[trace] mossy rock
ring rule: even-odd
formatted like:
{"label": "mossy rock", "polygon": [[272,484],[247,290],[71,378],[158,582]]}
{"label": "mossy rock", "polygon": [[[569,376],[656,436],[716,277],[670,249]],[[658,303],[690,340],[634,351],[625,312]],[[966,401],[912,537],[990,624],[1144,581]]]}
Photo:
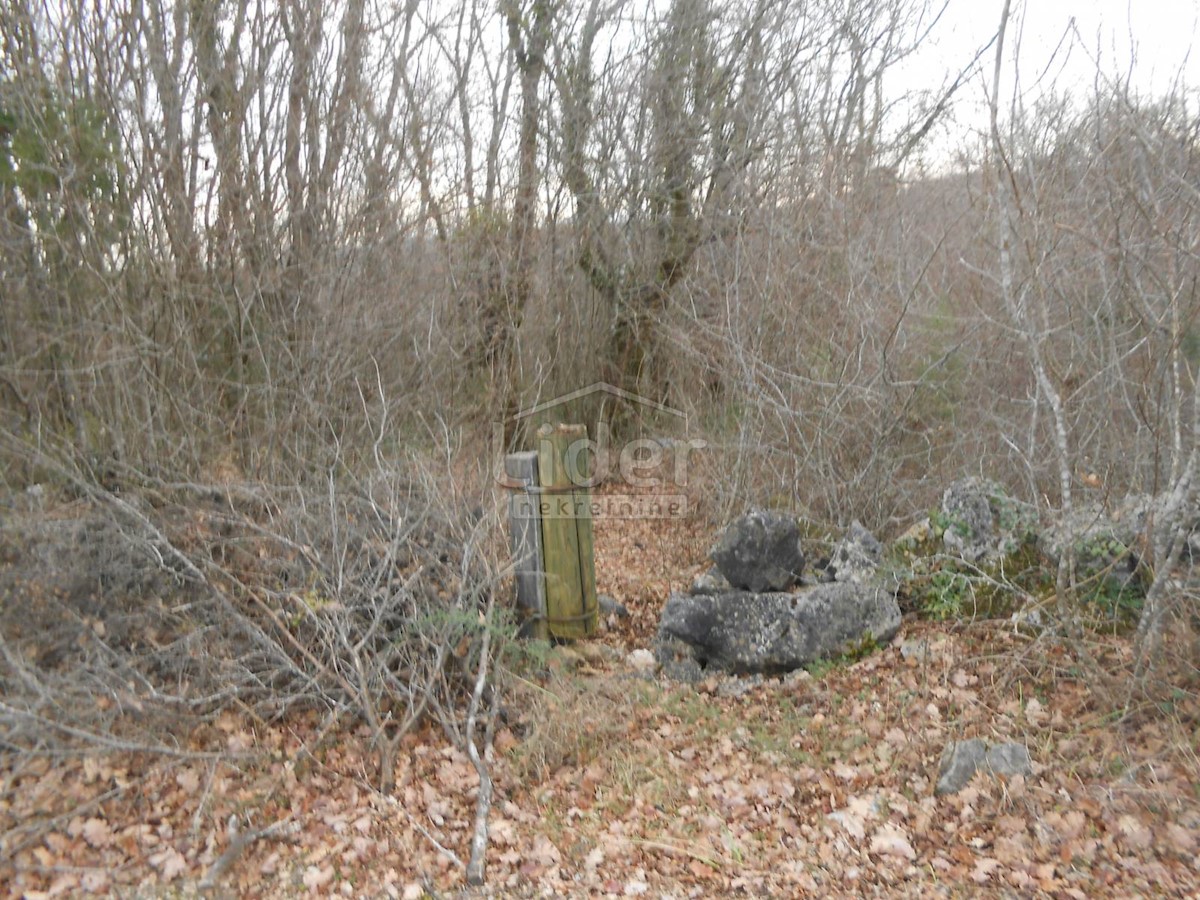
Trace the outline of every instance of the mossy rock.
{"label": "mossy rock", "polygon": [[968,476],[953,483],[943,494],[938,508],[905,531],[890,547],[889,562],[901,607],[906,612],[941,620],[961,618],[989,618],[1009,615],[1031,593],[1054,581],[1052,574],[1046,572],[1036,548],[1038,519],[1035,507],[1013,498],[1001,484],[989,479]]}
{"label": "mossy rock", "polygon": [[1012,554],[1037,537],[1038,518],[1036,508],[1012,497],[1002,485],[990,479],[969,477],[956,481],[944,491],[939,508],[930,514],[930,526],[934,539],[940,538],[946,551],[974,563]]}
{"label": "mossy rock", "polygon": [[1048,569],[1054,570],[1068,547],[1073,551],[1075,583],[1079,599],[1107,618],[1126,619],[1135,618],[1140,610],[1147,580],[1145,568],[1121,527],[1099,504],[1089,504],[1077,508],[1044,531],[1037,542]]}

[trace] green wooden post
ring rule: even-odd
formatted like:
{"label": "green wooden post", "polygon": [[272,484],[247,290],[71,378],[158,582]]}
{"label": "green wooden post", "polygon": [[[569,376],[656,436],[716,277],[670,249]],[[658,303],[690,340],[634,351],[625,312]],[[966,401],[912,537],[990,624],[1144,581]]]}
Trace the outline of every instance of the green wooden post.
{"label": "green wooden post", "polygon": [[593,529],[591,517],[590,466],[591,449],[585,425],[544,425],[538,431],[538,469],[542,490],[542,535],[547,621],[550,635],[563,638],[579,638],[592,634],[598,628],[598,608],[595,579]]}

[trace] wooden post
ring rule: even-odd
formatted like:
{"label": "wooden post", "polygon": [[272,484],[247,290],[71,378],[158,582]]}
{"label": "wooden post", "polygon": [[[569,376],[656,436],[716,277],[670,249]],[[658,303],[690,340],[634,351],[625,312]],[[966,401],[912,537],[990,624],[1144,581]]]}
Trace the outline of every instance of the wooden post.
{"label": "wooden post", "polygon": [[534,452],[518,452],[505,457],[505,473],[512,487],[509,502],[510,533],[517,597],[517,606],[524,624],[524,632],[533,638],[548,640],[547,615],[538,488],[538,454]]}
{"label": "wooden post", "polygon": [[589,454],[586,427],[581,425],[544,425],[537,431],[539,479],[543,490],[541,498],[543,555],[545,578],[545,606],[549,633],[555,637],[576,638],[591,635],[598,626],[598,607],[595,582],[594,549],[590,487],[586,483],[589,476]]}

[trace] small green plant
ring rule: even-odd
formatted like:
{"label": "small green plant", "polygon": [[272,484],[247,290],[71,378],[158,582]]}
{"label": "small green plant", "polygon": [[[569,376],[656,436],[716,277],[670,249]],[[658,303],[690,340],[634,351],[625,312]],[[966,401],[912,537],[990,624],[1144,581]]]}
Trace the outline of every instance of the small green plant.
{"label": "small green plant", "polygon": [[1129,553],[1128,548],[1114,536],[1103,532],[1099,532],[1080,541],[1077,546],[1077,556],[1083,560],[1103,560],[1107,559],[1116,560],[1123,558]]}
{"label": "small green plant", "polygon": [[1124,582],[1114,577],[1101,577],[1083,586],[1080,596],[1080,600],[1086,609],[1091,609],[1104,618],[1123,626],[1133,625],[1141,614],[1144,598],[1144,591],[1137,581]]}
{"label": "small green plant", "polygon": [[1009,555],[1019,552],[1023,546],[1031,546],[1036,542],[1038,525],[1036,512],[1027,505],[1002,494],[989,495],[989,500],[997,520],[1000,533],[1005,537],[1000,549],[1003,554]]}
{"label": "small green plant", "polygon": [[510,670],[521,674],[545,672],[548,667],[552,646],[549,641],[531,638],[523,640],[507,640],[502,643],[501,659],[504,666]]}
{"label": "small green plant", "polygon": [[934,539],[941,539],[944,534],[949,532],[965,539],[970,536],[970,527],[962,520],[951,516],[938,509],[930,512],[929,519],[931,532]]}
{"label": "small green plant", "polygon": [[968,602],[973,599],[973,590],[971,579],[966,575],[953,569],[946,568],[933,572],[929,578],[923,605],[924,612],[931,618],[942,621],[949,619],[961,617],[968,608]]}
{"label": "small green plant", "polygon": [[1052,583],[1053,575],[1047,569],[1035,542],[1023,537],[1018,544],[1015,537],[1007,552],[997,557],[972,564],[953,556],[938,552],[941,534],[958,526],[950,517],[936,511],[930,513],[929,528],[924,536],[918,535],[905,545],[895,548],[891,560],[892,572],[897,584],[903,609],[937,620],[947,620],[963,616],[1007,616],[1021,597],[1041,595]]}
{"label": "small green plant", "polygon": [[878,650],[878,643],[872,635],[867,634],[860,641],[849,646],[839,655],[813,661],[804,667],[815,679],[819,679],[839,668],[850,665]]}
{"label": "small green plant", "polygon": [[1098,531],[1078,539],[1074,546],[1076,572],[1079,579],[1077,586],[1077,598],[1084,612],[1092,613],[1109,623],[1125,626],[1137,621],[1143,604],[1145,585],[1139,567],[1128,546],[1109,531]]}

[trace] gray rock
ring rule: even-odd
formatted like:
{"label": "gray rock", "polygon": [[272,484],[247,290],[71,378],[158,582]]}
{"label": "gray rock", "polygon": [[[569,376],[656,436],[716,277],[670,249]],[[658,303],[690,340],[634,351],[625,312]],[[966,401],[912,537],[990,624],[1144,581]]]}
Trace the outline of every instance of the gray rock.
{"label": "gray rock", "polygon": [[875,578],[883,556],[883,545],[858,520],[854,520],[843,538],[834,549],[826,570],[834,581],[864,584]]}
{"label": "gray rock", "polygon": [[935,794],[939,796],[956,793],[964,788],[979,770],[995,775],[1009,777],[1032,774],[1032,763],[1028,750],[1024,745],[1016,743],[989,744],[983,740],[975,738],[949,744],[942,754]]}
{"label": "gray rock", "polygon": [[723,680],[717,686],[716,692],[718,696],[728,698],[736,698],[744,695],[754,688],[762,685],[765,681],[761,675],[755,675],[748,677],[740,677],[734,676]]}
{"label": "gray rock", "polygon": [[609,595],[605,594],[599,594],[597,598],[598,607],[600,612],[606,615],[614,615],[625,618],[629,616],[629,611],[627,607]]}
{"label": "gray rock", "polygon": [[1098,504],[1086,504],[1074,509],[1044,530],[1038,538],[1038,550],[1056,566],[1068,547],[1073,547],[1076,577],[1081,580],[1103,578],[1113,592],[1136,588],[1139,577],[1139,561],[1131,551],[1132,535],[1129,519],[1137,519],[1136,515],[1131,515],[1124,526],[1120,525]]}
{"label": "gray rock", "polygon": [[1011,614],[1010,619],[1015,631],[1027,634],[1036,635],[1051,628],[1054,619],[1051,607],[1044,603],[1035,601],[1028,602],[1020,609]]}
{"label": "gray rock", "polygon": [[1034,508],[1011,497],[1001,485],[988,479],[969,477],[952,483],[943,494],[940,509],[940,525],[944,528],[942,538],[945,549],[972,563],[1008,554],[1016,550],[1036,533],[1037,516]]}
{"label": "gray rock", "polygon": [[987,756],[988,749],[985,741],[977,738],[950,743],[944,750],[940,762],[938,779],[934,793],[939,796],[956,793],[967,785]]}
{"label": "gray rock", "polygon": [[733,590],[732,586],[715,566],[695,578],[689,592],[694,595],[703,594],[719,594]]}
{"label": "gray rock", "polygon": [[[900,628],[901,614],[894,595],[882,589],[847,583],[822,584],[798,593],[731,592],[719,595],[672,594],[662,612],[657,641],[659,662],[670,677],[677,677],[671,670],[689,660],[700,670],[707,668],[737,674],[785,672],[853,649],[869,636],[881,644],[891,639]],[[691,680],[697,671],[686,664],[681,680]]]}
{"label": "gray rock", "polygon": [[1112,514],[1114,536],[1128,548],[1138,547],[1144,540],[1152,542],[1161,535],[1164,527],[1168,529],[1179,528],[1186,534],[1187,543],[1181,555],[1181,561],[1193,565],[1200,563],[1200,514],[1194,509],[1183,509],[1172,514],[1172,499],[1170,494],[1164,494],[1154,497],[1144,494],[1134,494],[1126,497]]}
{"label": "gray rock", "polygon": [[648,649],[640,648],[632,651],[625,658],[626,665],[631,669],[638,672],[653,672],[657,665],[654,653]]}
{"label": "gray rock", "polygon": [[1033,773],[1031,757],[1027,747],[1022,744],[1011,742],[999,744],[993,744],[989,747],[985,762],[987,768],[992,774],[1005,777],[1012,777],[1018,775],[1029,775]]}
{"label": "gray rock", "polygon": [[665,635],[660,631],[653,643],[654,657],[663,674],[672,680],[689,684],[696,684],[703,680],[705,676],[703,667],[697,658],[693,648],[685,642]]}
{"label": "gray rock", "polygon": [[799,526],[794,518],[777,512],[755,510],[731,522],[709,554],[719,569],[734,588],[759,593],[765,591],[784,591],[796,584],[801,576],[805,559],[800,547]]}

